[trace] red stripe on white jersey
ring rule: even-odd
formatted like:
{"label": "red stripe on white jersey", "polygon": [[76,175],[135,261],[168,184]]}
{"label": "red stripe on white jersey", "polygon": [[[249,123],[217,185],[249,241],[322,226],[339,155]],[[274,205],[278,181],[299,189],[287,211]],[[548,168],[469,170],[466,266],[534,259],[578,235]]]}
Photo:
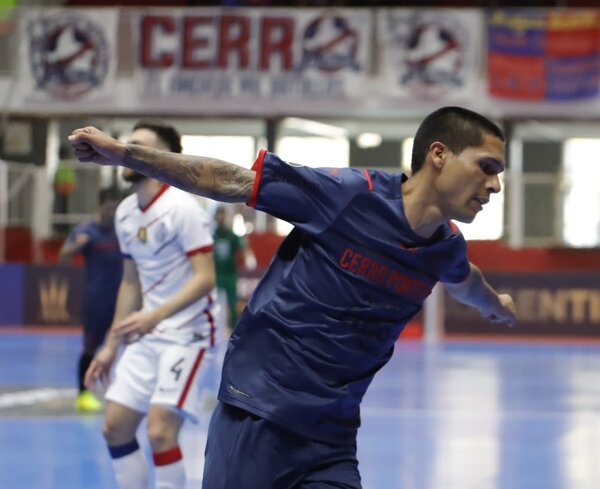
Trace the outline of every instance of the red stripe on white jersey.
{"label": "red stripe on white jersey", "polygon": [[166,192],[170,187],[171,186],[167,184],[163,184],[158,191],[150,201],[144,206],[140,206],[140,211],[145,212],[158,200],[160,196]]}
{"label": "red stripe on white jersey", "polygon": [[214,319],[210,309],[214,301],[210,293],[207,297],[208,302],[207,306],[204,312],[210,325],[210,343],[211,347],[215,345],[215,335],[216,327]]}
{"label": "red stripe on white jersey", "polygon": [[203,347],[199,352],[194,362],[194,364],[186,382],[184,389],[180,398],[176,406],[180,409],[182,409],[186,398],[189,392],[192,382],[199,367],[201,363],[203,357],[206,350]]}
{"label": "red stripe on white jersey", "polygon": [[168,272],[168,273],[164,275],[157,281],[153,284],[146,290],[141,293],[144,295],[146,295],[163,282],[164,282],[167,277],[169,276],[170,272]]}
{"label": "red stripe on white jersey", "polygon": [[[147,230],[148,229],[172,211],[171,207],[162,214],[158,216],[157,216],[149,222],[144,226]],[[134,234],[128,239],[127,243],[128,245],[130,244],[137,239],[138,239],[138,235]]]}
{"label": "red stripe on white jersey", "polygon": [[207,245],[202,247],[191,250],[186,252],[186,255],[189,257],[199,253],[204,253],[209,252],[213,250],[213,245],[211,244],[212,245]]}

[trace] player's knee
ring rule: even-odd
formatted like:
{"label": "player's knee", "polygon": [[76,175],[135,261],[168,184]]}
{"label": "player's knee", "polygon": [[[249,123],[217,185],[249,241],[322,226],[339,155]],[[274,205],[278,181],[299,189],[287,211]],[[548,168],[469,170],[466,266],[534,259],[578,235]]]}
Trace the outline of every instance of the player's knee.
{"label": "player's knee", "polygon": [[109,446],[117,446],[129,443],[136,438],[136,431],[137,425],[125,423],[120,419],[115,419],[109,416],[105,420],[102,428],[102,432],[105,440]]}
{"label": "player's knee", "polygon": [[147,436],[153,450],[154,451],[163,451],[177,445],[177,429],[169,424],[167,423],[148,423]]}
{"label": "player's knee", "polygon": [[108,421],[105,421],[102,428],[102,432],[105,440],[109,446],[113,446],[121,444],[124,442],[123,435],[119,429],[118,425],[115,424]]}

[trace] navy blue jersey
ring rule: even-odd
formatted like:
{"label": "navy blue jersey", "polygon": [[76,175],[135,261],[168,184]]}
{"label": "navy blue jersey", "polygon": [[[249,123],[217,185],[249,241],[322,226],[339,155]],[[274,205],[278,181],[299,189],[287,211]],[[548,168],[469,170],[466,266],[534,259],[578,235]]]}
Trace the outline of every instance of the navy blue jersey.
{"label": "navy blue jersey", "polygon": [[401,190],[405,175],[355,169],[313,169],[287,163],[270,153],[262,152],[253,168],[257,173],[250,206],[292,223],[295,227],[281,245],[245,309],[231,338],[226,355],[219,397],[221,401],[234,405],[308,437],[327,442],[344,442],[355,437],[360,421],[359,405],[374,375],[390,358],[396,340],[408,321],[418,312],[437,281],[460,282],[468,277],[469,269],[464,238],[452,223],[441,226],[433,237],[425,240],[414,233],[405,219]]}
{"label": "navy blue jersey", "polygon": [[89,221],[76,226],[71,232],[67,240],[72,242],[78,234],[86,233],[90,239],[81,251],[84,257],[85,265],[85,289],[84,300],[87,307],[93,304],[102,304],[113,309],[122,275],[122,258],[116,234],[113,226],[105,227],[94,221]]}

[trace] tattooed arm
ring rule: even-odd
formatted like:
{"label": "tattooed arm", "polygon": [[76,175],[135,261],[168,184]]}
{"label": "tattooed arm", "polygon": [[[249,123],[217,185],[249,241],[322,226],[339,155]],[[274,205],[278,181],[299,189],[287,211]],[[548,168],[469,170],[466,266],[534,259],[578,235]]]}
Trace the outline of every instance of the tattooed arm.
{"label": "tattooed arm", "polygon": [[204,157],[188,156],[176,153],[169,153],[138,145],[127,145],[122,165],[131,168],[152,178],[163,181],[189,192],[213,199],[225,202],[245,202],[250,198],[254,180],[255,172],[243,168],[237,165],[213,158]]}
{"label": "tattooed arm", "polygon": [[212,158],[189,156],[161,151],[144,146],[123,143],[92,127],[75,130],[69,138],[75,154],[81,162],[91,162],[102,165],[125,166],[150,177],[167,183],[189,192],[223,202],[247,202],[250,198],[255,176],[255,172],[231,163]]}

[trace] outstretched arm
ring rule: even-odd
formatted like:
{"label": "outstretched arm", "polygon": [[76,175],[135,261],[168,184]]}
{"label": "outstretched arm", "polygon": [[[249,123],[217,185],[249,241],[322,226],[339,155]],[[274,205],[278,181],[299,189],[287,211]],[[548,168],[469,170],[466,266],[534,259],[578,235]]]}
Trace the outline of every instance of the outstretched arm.
{"label": "outstretched arm", "polygon": [[75,130],[68,138],[80,162],[90,162],[103,165],[122,165],[155,179],[162,181],[189,192],[223,202],[247,202],[250,198],[255,176],[255,172],[234,164],[213,158],[190,156],[162,151],[143,146],[123,143],[92,127]]}
{"label": "outstretched arm", "polygon": [[445,286],[449,293],[458,301],[478,309],[482,315],[491,321],[496,322],[506,322],[509,326],[513,326],[517,322],[516,307],[511,296],[507,294],[498,294],[485,279],[479,268],[470,262],[471,272],[465,281],[457,284],[446,283]]}
{"label": "outstretched arm", "polygon": [[63,263],[68,261],[76,254],[83,250],[89,241],[90,237],[86,232],[82,232],[75,235],[73,239],[67,239],[62,245],[58,256],[59,262]]}

